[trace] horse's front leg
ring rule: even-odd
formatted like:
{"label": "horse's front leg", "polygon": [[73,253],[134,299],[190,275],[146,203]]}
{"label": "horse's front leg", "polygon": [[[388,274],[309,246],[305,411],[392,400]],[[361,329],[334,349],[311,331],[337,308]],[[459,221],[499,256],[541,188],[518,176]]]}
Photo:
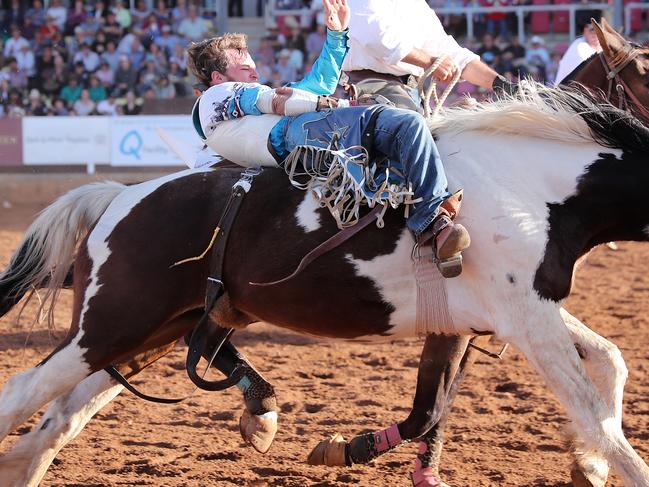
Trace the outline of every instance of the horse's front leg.
{"label": "horse's front leg", "polygon": [[612,396],[602,395],[587,375],[573,341],[578,336],[584,336],[582,332],[575,333],[576,327],[570,332],[565,319],[552,304],[543,302],[531,307],[516,320],[517,324],[525,317],[526,321],[510,329],[511,335],[503,338],[519,348],[546,381],[566,410],[567,414],[572,421],[586,452],[599,452],[613,467],[622,478],[626,486],[649,487],[649,468],[628,442],[623,433],[618,412],[617,399],[611,400]]}
{"label": "horse's front leg", "polygon": [[[588,373],[608,407],[613,413],[613,417],[616,425],[621,428],[622,414],[622,404],[624,388],[628,372],[620,351],[617,346],[600,336],[562,308],[561,315],[566,325],[577,350]],[[576,441],[572,449],[575,460],[571,473],[573,484],[578,487],[603,487],[606,483],[609,469],[608,464],[598,451],[589,451],[580,441]]]}
{"label": "horse's front leg", "polygon": [[[338,436],[320,443],[309,455],[309,464],[350,465],[354,463],[366,463],[406,441],[411,441],[424,435],[442,418],[446,405],[447,398],[452,387],[456,373],[468,344],[468,337],[462,337],[429,335],[425,341],[419,365],[417,387],[412,410],[408,417],[402,422],[380,431],[357,436],[347,443]],[[427,485],[423,482],[424,477],[428,478],[429,485],[439,485],[439,481],[432,469],[419,468],[414,475],[419,481],[419,485]]]}

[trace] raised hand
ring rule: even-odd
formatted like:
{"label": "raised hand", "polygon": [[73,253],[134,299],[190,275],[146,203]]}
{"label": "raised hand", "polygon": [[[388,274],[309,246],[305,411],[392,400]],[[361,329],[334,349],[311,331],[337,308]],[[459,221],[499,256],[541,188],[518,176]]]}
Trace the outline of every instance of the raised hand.
{"label": "raised hand", "polygon": [[327,28],[333,31],[341,31],[348,28],[350,19],[350,10],[346,0],[323,0],[325,11],[325,21]]}

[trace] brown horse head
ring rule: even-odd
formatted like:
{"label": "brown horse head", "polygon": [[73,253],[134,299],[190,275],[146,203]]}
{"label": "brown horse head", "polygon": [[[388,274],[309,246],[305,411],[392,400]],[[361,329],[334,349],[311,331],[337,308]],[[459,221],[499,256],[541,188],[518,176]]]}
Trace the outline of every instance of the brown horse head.
{"label": "brown horse head", "polygon": [[[647,77],[649,73],[649,49],[630,42],[620,34],[603,18],[600,23],[590,19],[602,49],[602,53],[598,56],[600,61],[592,60],[592,63],[598,65],[596,69],[600,69],[601,82],[592,83],[604,92],[611,103],[621,108],[631,110],[646,122],[649,122],[649,112],[645,107],[649,106],[649,89],[647,85]],[[581,81],[578,73],[574,80],[589,86],[585,81]]]}

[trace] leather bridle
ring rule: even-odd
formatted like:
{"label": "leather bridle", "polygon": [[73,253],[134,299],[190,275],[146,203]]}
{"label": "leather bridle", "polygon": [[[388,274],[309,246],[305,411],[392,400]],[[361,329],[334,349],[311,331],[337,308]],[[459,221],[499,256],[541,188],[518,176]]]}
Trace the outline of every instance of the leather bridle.
{"label": "leather bridle", "polygon": [[623,110],[631,112],[627,97],[635,104],[635,109],[640,112],[645,120],[649,120],[649,111],[643,105],[627,84],[622,78],[620,74],[629,64],[641,54],[641,50],[627,43],[626,46],[609,61],[603,51],[599,53],[599,57],[603,65],[608,82],[607,95],[607,99],[611,99],[611,94],[614,86],[617,93],[618,99],[618,107]]}

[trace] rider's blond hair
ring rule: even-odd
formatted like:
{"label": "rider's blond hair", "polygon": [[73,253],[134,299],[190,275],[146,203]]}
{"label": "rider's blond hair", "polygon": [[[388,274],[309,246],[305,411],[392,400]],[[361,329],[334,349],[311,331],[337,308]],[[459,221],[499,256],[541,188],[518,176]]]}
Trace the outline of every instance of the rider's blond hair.
{"label": "rider's blond hair", "polygon": [[211,75],[213,70],[224,74],[230,63],[231,59],[227,50],[235,49],[241,53],[248,50],[247,41],[247,35],[239,33],[227,33],[222,36],[212,38],[199,42],[195,42],[190,45],[188,49],[188,60],[187,65],[191,72],[195,75],[199,82],[209,86],[211,81]]}

